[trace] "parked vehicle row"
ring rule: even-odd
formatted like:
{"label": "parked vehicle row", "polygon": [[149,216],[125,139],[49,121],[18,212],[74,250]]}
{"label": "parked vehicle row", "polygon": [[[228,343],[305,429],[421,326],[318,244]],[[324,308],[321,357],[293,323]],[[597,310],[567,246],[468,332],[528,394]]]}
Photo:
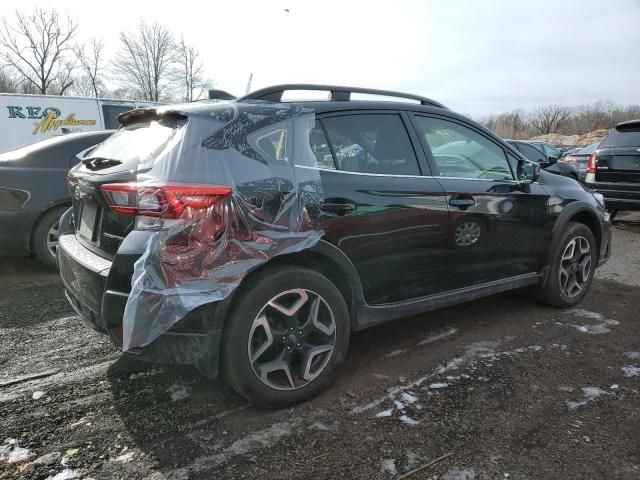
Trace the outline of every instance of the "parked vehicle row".
{"label": "parked vehicle row", "polygon": [[[249,269],[230,295],[192,310],[187,307],[179,322],[136,353],[144,357],[194,364],[212,377],[220,371],[233,388],[254,403],[272,407],[292,405],[312,397],[328,385],[345,356],[351,331],[512,289],[527,287],[544,302],[563,308],[578,304],[590,288],[595,269],[610,257],[610,228],[602,196],[584,189],[577,181],[543,171],[519,150],[480,125],[430,99],[407,94],[336,86],[286,85],[260,90],[228,104],[218,102],[143,109],[121,118],[124,126],[68,173],[74,208],[62,217],[58,255],[61,277],[70,303],[90,326],[122,346],[124,309],[129,299],[134,265],[160,230],[169,235],[164,244],[183,248],[181,275],[203,281],[224,274],[225,264],[204,277],[192,268],[190,249],[213,243],[233,227],[240,237],[243,225],[222,223],[221,214],[242,204],[251,212],[260,212],[266,204],[277,211],[281,202],[292,200],[284,181],[230,184],[221,171],[293,168],[300,176],[317,175],[323,191],[313,190],[319,208],[306,214],[319,216],[323,236],[315,245],[295,253],[284,253]],[[242,119],[263,118],[266,104],[279,105],[288,90],[323,90],[331,93],[330,101],[288,103],[315,116],[306,126],[292,126],[275,114],[256,125]],[[160,169],[168,175],[150,185],[137,183],[141,172],[148,172],[148,160],[160,145],[172,163]],[[161,229],[165,221],[174,228],[187,218],[203,218],[191,229],[208,240]],[[207,154],[207,147],[223,150],[215,170],[191,160]],[[171,292],[151,289],[135,307],[142,309],[161,301]],[[398,101],[351,101],[353,92],[397,97]],[[141,322],[163,322],[162,315],[176,315],[176,310],[136,319]],[[208,266],[232,251],[206,251]],[[221,135],[215,134],[220,117],[232,122]],[[153,269],[154,280],[174,264],[165,263],[164,270]],[[146,261],[163,266],[162,253]],[[192,138],[188,149],[183,149],[182,138]],[[189,354],[195,351],[207,353],[203,358]],[[256,241],[247,230],[245,242]]]}
{"label": "parked vehicle row", "polygon": [[540,165],[541,168],[549,172],[578,180],[578,173],[575,167],[567,163],[558,161],[558,157],[554,156],[548,156],[539,146],[540,142],[535,143],[519,140],[505,140],[511,145],[521,152],[527,159]]}

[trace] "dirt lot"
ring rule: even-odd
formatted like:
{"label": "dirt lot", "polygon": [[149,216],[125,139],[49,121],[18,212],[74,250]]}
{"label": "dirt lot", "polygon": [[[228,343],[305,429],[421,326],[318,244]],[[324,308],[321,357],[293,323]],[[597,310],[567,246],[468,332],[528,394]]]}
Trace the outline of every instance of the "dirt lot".
{"label": "dirt lot", "polygon": [[91,478],[95,479],[328,478],[392,479],[450,453],[448,457],[412,475],[410,479],[431,478],[451,480],[497,478],[524,479],[640,478],[640,326],[637,307],[640,294],[640,217],[620,217],[614,233],[615,256],[599,275],[579,309],[560,311],[510,293],[403,320],[354,335],[346,364],[334,385],[321,397],[295,408],[275,412],[251,407],[221,383],[208,381],[189,368],[145,364],[117,352],[108,341],[82,325],[65,301],[58,278],[26,260],[0,262],[0,445],[0,478],[53,479]]}

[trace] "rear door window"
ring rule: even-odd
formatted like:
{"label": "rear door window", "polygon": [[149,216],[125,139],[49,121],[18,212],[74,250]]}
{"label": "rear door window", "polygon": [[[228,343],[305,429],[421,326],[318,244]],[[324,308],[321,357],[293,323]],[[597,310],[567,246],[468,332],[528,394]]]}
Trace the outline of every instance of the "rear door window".
{"label": "rear door window", "polygon": [[323,118],[322,122],[326,130],[329,142],[335,155],[336,169],[344,171],[366,173],[396,175],[421,175],[417,159],[403,122],[400,116],[396,114],[355,114]]}
{"label": "rear door window", "polygon": [[518,143],[517,145],[519,150],[523,153],[528,160],[538,163],[545,161],[545,154],[541,151],[536,148],[536,147],[529,145],[525,143]]}
{"label": "rear door window", "polygon": [[455,122],[433,117],[415,116],[417,131],[425,140],[434,160],[437,170],[435,174],[444,177],[496,180],[513,180],[513,174],[503,148],[479,133],[467,127]]}

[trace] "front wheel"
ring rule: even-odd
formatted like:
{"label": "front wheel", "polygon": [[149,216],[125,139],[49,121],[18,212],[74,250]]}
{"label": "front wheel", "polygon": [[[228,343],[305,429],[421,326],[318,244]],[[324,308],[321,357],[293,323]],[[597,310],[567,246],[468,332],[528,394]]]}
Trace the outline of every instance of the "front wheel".
{"label": "front wheel", "polygon": [[57,207],[48,212],[40,219],[33,232],[32,239],[32,248],[36,258],[45,266],[52,270],[57,270],[56,254],[58,245],[60,218],[69,207],[65,206],[63,207]]}
{"label": "front wheel", "polygon": [[282,408],[302,402],[314,396],[327,387],[346,354],[350,333],[348,309],[340,292],[332,282],[317,272],[305,268],[288,267],[268,268],[249,279],[236,294],[236,302],[226,322],[222,347],[222,366],[225,379],[236,391],[255,404],[268,407]]}
{"label": "front wheel", "polygon": [[544,303],[563,308],[573,306],[580,302],[588,291],[592,283],[598,256],[595,238],[591,230],[584,224],[571,222],[557,244],[552,256],[549,274],[546,284],[541,290],[539,297]]}

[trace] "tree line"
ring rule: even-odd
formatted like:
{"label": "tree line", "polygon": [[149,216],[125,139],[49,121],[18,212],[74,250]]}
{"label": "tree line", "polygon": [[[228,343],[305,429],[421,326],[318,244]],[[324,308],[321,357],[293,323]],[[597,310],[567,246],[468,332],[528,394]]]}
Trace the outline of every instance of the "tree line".
{"label": "tree line", "polygon": [[568,107],[556,104],[550,104],[528,111],[518,109],[508,112],[484,116],[476,120],[503,138],[526,139],[539,135],[554,133],[569,135],[584,134],[595,130],[604,129],[609,130],[615,127],[619,122],[640,118],[640,105],[619,106],[612,102],[601,101],[591,104]]}
{"label": "tree line", "polygon": [[[212,80],[206,77],[202,60],[197,48],[157,22],[149,23],[141,21],[136,31],[122,31],[119,36],[119,48],[114,58],[105,58],[103,39],[93,37],[83,44],[77,41],[79,24],[68,16],[61,16],[57,10],[47,10],[39,8],[28,14],[16,12],[13,19],[3,18],[0,24],[0,92],[5,92],[96,97],[111,97],[124,99],[171,102],[178,101],[193,101],[206,97],[207,90],[213,86]],[[111,91],[107,85],[119,85]]]}

